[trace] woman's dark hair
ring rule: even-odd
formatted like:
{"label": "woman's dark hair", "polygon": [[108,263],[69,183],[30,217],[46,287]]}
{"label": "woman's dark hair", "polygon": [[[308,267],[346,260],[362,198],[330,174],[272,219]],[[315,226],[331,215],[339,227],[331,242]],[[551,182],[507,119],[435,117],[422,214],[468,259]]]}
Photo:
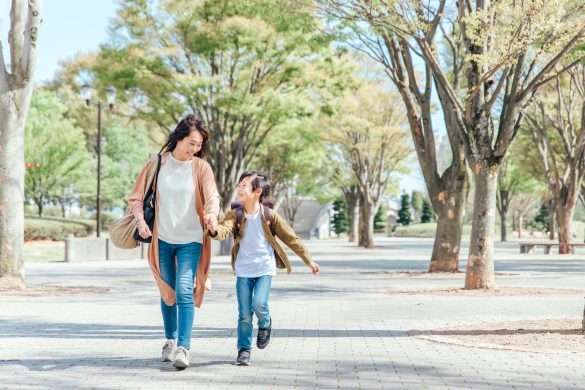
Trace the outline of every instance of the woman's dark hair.
{"label": "woman's dark hair", "polygon": [[161,149],[161,151],[172,152],[176,147],[177,143],[186,137],[189,136],[192,131],[197,130],[202,135],[203,139],[202,147],[195,155],[200,158],[204,158],[207,154],[208,150],[207,145],[210,133],[202,117],[201,113],[198,111],[193,114],[189,114],[180,120],[174,130],[169,134],[168,139]]}
{"label": "woman's dark hair", "polygon": [[270,186],[268,176],[260,172],[256,171],[245,171],[240,177],[238,183],[241,183],[245,178],[253,176],[252,182],[252,190],[254,191],[259,188],[261,188],[262,192],[260,196],[260,201],[262,201],[270,195]]}

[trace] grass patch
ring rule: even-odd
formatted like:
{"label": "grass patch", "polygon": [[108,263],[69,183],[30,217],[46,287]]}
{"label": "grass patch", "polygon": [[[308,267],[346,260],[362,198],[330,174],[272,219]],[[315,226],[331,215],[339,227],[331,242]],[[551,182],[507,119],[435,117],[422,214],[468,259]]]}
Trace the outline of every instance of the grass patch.
{"label": "grass patch", "polygon": [[[420,223],[418,224],[413,224],[406,226],[400,226],[396,228],[392,235],[392,236],[397,237],[407,237],[430,238],[434,238],[437,225],[436,223],[426,223],[424,224]],[[470,234],[471,230],[471,225],[463,225],[463,234],[466,235]]]}
{"label": "grass patch", "polygon": [[43,262],[64,261],[65,253],[65,241],[31,241],[24,244],[24,256],[25,262]]}

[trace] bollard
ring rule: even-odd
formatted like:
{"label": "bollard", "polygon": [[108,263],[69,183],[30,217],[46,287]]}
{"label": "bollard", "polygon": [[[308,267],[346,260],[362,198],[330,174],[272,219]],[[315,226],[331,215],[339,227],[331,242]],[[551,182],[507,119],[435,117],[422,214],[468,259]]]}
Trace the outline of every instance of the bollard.
{"label": "bollard", "polygon": [[584,307],[583,315],[582,326],[582,332],[585,332],[585,305]]}
{"label": "bollard", "polygon": [[65,262],[70,262],[72,261],[73,247],[72,242],[71,242],[74,238],[73,234],[69,234],[66,239],[65,242]]}

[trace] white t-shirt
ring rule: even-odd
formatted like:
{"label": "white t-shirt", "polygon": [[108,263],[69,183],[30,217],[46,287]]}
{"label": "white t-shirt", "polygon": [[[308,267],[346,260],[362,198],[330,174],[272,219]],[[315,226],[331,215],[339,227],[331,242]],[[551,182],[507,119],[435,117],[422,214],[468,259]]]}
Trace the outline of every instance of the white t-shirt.
{"label": "white t-shirt", "polygon": [[246,224],[243,236],[240,241],[240,245],[235,264],[235,272],[238,277],[245,277],[252,278],[267,275],[276,275],[276,267],[274,250],[270,243],[267,239],[262,228],[262,223],[260,209],[253,215],[246,214]]}
{"label": "white t-shirt", "polygon": [[203,232],[195,206],[195,191],[192,172],[192,160],[186,161],[178,161],[169,153],[165,164],[160,167],[157,186],[158,206],[158,234],[160,239],[170,244],[182,244],[194,242],[203,243]]}

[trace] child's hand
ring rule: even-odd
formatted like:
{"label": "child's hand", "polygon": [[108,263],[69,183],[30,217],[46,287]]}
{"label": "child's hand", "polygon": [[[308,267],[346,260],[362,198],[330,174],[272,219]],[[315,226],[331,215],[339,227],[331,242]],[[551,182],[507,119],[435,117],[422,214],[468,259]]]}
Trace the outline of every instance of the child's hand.
{"label": "child's hand", "polygon": [[313,276],[319,274],[320,270],[320,268],[318,264],[313,262],[309,264],[310,269],[311,268]]}

